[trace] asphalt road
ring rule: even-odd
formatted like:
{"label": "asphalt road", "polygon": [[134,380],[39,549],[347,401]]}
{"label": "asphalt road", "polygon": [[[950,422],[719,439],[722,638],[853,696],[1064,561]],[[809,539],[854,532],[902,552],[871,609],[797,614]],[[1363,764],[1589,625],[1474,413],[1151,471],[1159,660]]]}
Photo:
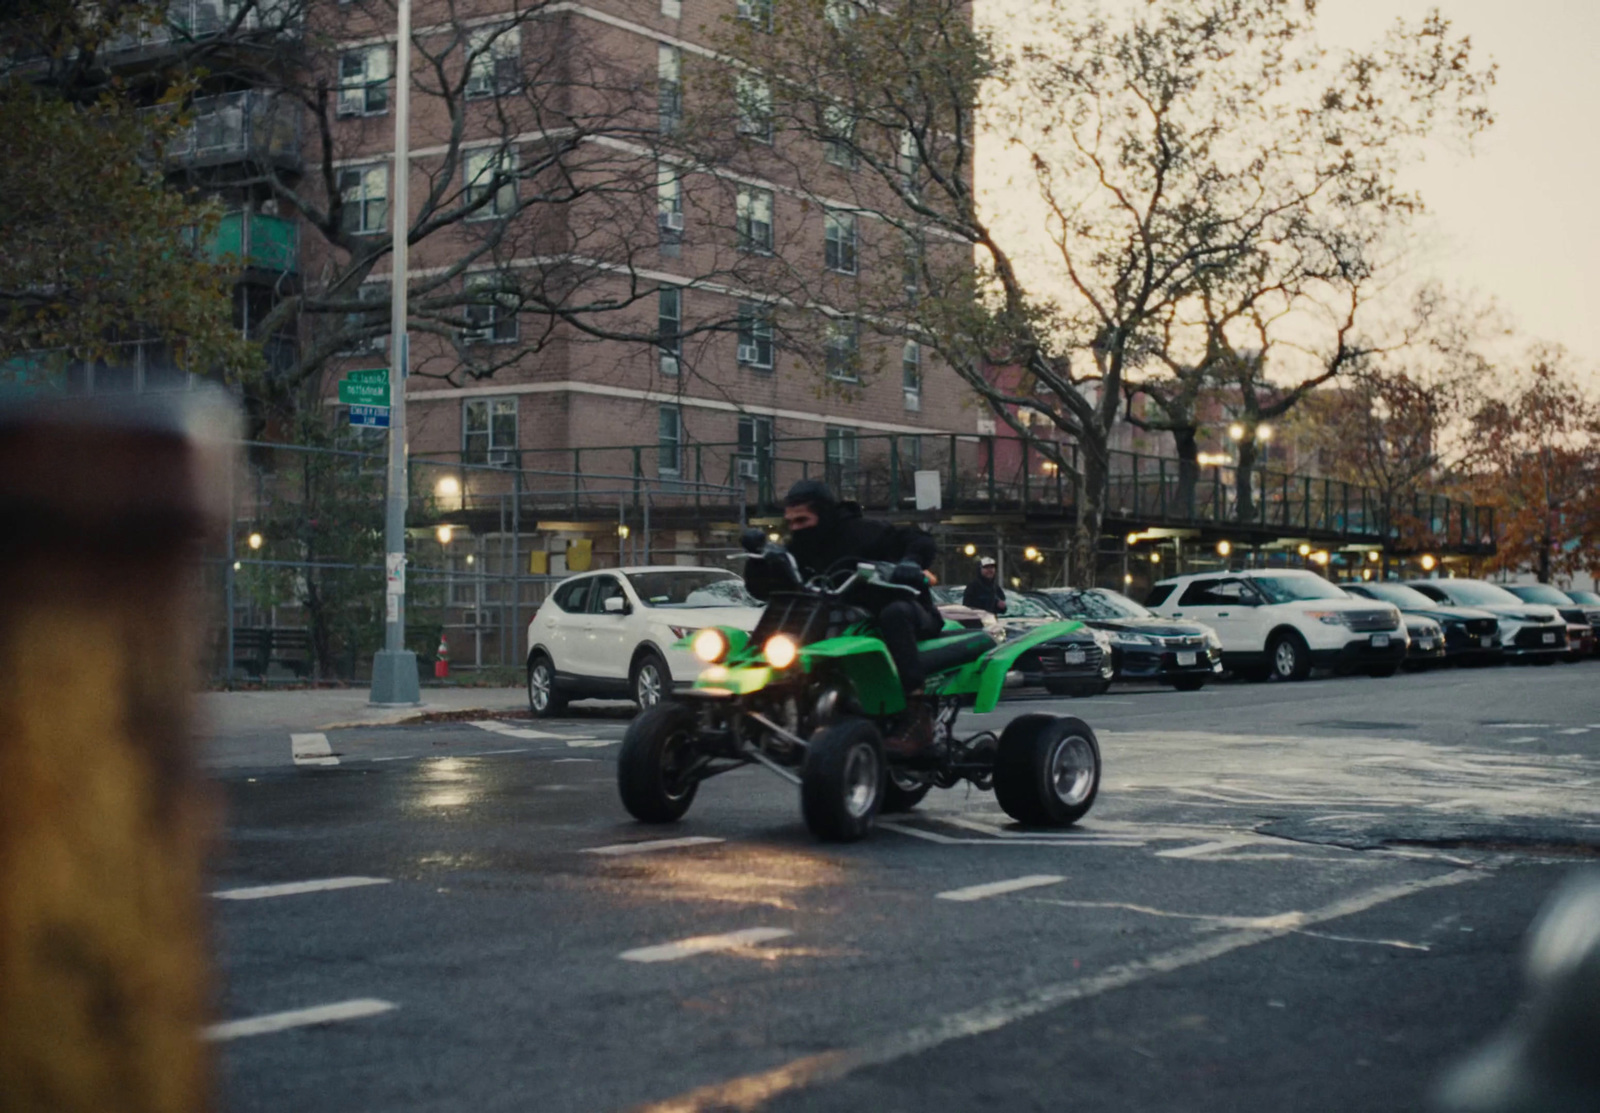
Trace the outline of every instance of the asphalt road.
{"label": "asphalt road", "polygon": [[[614,757],[627,714],[607,707],[556,720],[382,726],[283,738],[276,762],[216,771],[228,805],[227,839],[216,865],[219,1005],[224,1097],[228,1110],[811,1111],[1419,1109],[1440,1068],[1497,1027],[1515,1009],[1519,942],[1545,893],[1600,849],[1594,790],[1600,775],[1600,661],[1580,665],[1213,687],[1199,693],[1118,689],[1092,700],[1009,703],[986,727],[1025,709],[1082,715],[1100,734],[1106,773],[1096,810],[1071,833],[1014,828],[986,792],[950,790],[854,846],[818,846],[800,822],[794,788],[757,769],[707,783],[685,821],[666,830],[634,824],[616,801]],[[324,881],[307,892],[257,887]]]}

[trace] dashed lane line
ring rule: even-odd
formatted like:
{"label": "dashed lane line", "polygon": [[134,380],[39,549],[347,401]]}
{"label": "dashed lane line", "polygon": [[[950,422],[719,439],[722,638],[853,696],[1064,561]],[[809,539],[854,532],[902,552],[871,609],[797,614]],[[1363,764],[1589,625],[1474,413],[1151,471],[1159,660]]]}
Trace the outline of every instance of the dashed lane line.
{"label": "dashed lane line", "polygon": [[326,733],[294,733],[290,735],[292,756],[295,765],[339,765],[339,759],[332,754]]}
{"label": "dashed lane line", "polygon": [[325,879],[245,887],[215,891],[211,895],[217,899],[241,901],[378,885],[391,884],[390,879],[359,876],[349,876]]}
{"label": "dashed lane line", "polygon": [[471,721],[468,725],[482,730],[524,740],[561,740],[563,735],[527,728],[515,727],[503,722],[491,720]]}
{"label": "dashed lane line", "polygon": [[690,836],[677,838],[644,841],[586,848],[580,852],[584,853],[606,856],[618,856],[724,843],[724,838],[701,836]]}
{"label": "dashed lane line", "polygon": [[204,1029],[203,1034],[206,1039],[216,1042],[229,1041],[237,1038],[267,1034],[295,1028],[364,1018],[381,1014],[398,1008],[394,1003],[379,999],[365,998],[270,1014],[216,1024]]}
{"label": "dashed lane line", "polygon": [[694,937],[669,943],[638,948],[623,952],[619,957],[623,960],[638,963],[652,963],[674,961],[702,954],[733,950],[793,935],[791,930],[775,928],[750,928],[723,934]]}
{"label": "dashed lane line", "polygon": [[1095,997],[1282,937],[1312,926],[1349,916],[1431,889],[1460,884],[1490,876],[1491,870],[1471,869],[1375,888],[1309,911],[1285,914],[1277,926],[1220,933],[1202,941],[1071,980],[1038,986],[1029,992],[940,1017],[904,1031],[854,1047],[845,1047],[806,1056],[765,1071],[706,1085],[671,1098],[634,1107],[633,1113],[710,1113],[731,1108],[751,1110],[783,1094],[841,1079],[863,1069],[897,1061],[935,1049],[952,1041],[994,1031],[1075,1001]]}
{"label": "dashed lane line", "polygon": [[960,902],[969,902],[1029,889],[1057,884],[1066,879],[1060,875],[1027,875],[1021,877],[960,888],[936,894],[937,899]]}

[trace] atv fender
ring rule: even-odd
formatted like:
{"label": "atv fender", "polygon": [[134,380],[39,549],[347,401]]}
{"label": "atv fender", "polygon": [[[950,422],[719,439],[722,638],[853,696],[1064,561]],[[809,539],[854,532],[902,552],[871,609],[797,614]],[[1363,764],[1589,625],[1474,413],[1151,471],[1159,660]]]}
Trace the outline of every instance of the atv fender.
{"label": "atv fender", "polygon": [[905,709],[904,694],[897,671],[883,643],[875,637],[846,635],[800,647],[799,664],[808,673],[816,673],[820,667],[835,666],[849,677],[857,703],[863,712],[871,716],[895,714]]}
{"label": "atv fender", "polygon": [[959,684],[964,690],[971,690],[965,682],[975,681],[976,696],[973,710],[976,715],[992,711],[997,704],[1004,686],[1006,676],[1021,655],[1051,640],[1084,629],[1084,623],[1074,620],[1065,620],[1041,625],[1021,638],[1009,639],[981,657],[955,678],[951,686],[952,690]]}

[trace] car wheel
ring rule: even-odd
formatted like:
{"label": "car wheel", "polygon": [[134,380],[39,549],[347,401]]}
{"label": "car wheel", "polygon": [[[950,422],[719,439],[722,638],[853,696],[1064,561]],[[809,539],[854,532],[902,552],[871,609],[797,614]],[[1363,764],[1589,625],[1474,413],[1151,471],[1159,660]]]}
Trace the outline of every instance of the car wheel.
{"label": "car wheel", "polygon": [[1297,681],[1305,679],[1311,671],[1309,650],[1304,641],[1296,632],[1286,632],[1273,639],[1268,651],[1271,672],[1278,680]]}
{"label": "car wheel", "polygon": [[630,682],[632,697],[641,710],[647,710],[659,704],[672,690],[671,676],[666,662],[656,653],[650,652],[640,657],[634,666]]}
{"label": "car wheel", "polygon": [[1170,682],[1175,691],[1190,692],[1201,690],[1206,683],[1208,678],[1201,676],[1185,676],[1173,678]]}
{"label": "car wheel", "polygon": [[567,700],[557,687],[553,663],[547,655],[539,653],[532,656],[529,661],[527,686],[530,710],[534,717],[541,718],[559,715],[566,710]]}
{"label": "car wheel", "polygon": [[1091,728],[1081,719],[1031,713],[1013,720],[1000,735],[994,777],[996,801],[1011,818],[1030,826],[1067,827],[1078,821],[1092,808],[1100,784],[1101,762],[1097,741]]}
{"label": "car wheel", "polygon": [[694,737],[695,715],[692,708],[670,702],[650,708],[633,719],[624,737],[618,760],[618,786],[623,805],[636,819],[649,823],[667,823],[677,821],[687,811],[695,796],[699,781],[696,768],[698,755]]}

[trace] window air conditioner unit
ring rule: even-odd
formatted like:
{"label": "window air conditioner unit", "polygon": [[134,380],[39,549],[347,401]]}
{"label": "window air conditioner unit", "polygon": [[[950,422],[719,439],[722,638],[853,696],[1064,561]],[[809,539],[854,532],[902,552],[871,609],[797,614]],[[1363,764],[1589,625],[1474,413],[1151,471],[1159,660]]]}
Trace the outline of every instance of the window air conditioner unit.
{"label": "window air conditioner unit", "polygon": [[754,364],[759,363],[759,348],[755,345],[750,345],[740,344],[737,348],[737,359],[739,363]]}
{"label": "window air conditioner unit", "polygon": [[739,458],[736,462],[736,476],[741,479],[754,481],[758,479],[758,461],[754,458]]}
{"label": "window air conditioner unit", "polygon": [[679,374],[679,359],[674,355],[665,353],[661,353],[660,358],[660,373],[672,376]]}
{"label": "window air conditioner unit", "polygon": [[513,451],[504,449],[488,451],[487,462],[490,466],[501,467],[508,467],[513,465],[515,456]]}
{"label": "window air conditioner unit", "polygon": [[918,412],[921,408],[921,392],[908,390],[904,392],[904,407],[906,411]]}
{"label": "window air conditioner unit", "polygon": [[682,232],[684,228],[684,214],[680,211],[665,211],[658,214],[661,229],[674,232]]}

